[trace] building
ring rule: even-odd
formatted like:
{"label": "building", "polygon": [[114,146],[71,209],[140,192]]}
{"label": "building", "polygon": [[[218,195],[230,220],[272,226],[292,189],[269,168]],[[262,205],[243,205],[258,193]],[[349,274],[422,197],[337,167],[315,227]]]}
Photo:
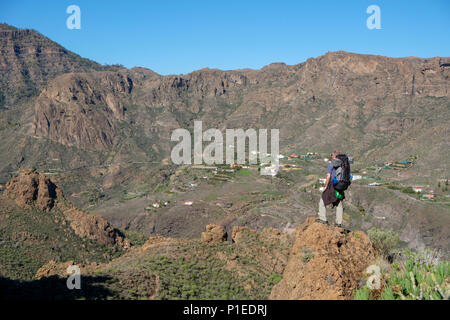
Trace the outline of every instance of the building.
{"label": "building", "polygon": [[160,206],[161,205],[157,202],[155,202],[151,205],[155,208],[159,208]]}
{"label": "building", "polygon": [[193,205],[193,201],[186,201],[185,200],[184,205],[191,206]]}

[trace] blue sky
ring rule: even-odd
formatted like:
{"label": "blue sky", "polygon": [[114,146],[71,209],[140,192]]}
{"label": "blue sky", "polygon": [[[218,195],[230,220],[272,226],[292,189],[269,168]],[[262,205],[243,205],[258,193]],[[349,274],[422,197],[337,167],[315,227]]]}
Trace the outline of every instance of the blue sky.
{"label": "blue sky", "polygon": [[[272,62],[284,62],[288,64],[296,64],[331,51],[344,50],[359,53],[376,54],[395,57],[414,56],[424,57],[441,56],[450,56],[450,0],[408,1],[401,0],[381,1],[377,0],[289,1],[252,1],[248,0],[232,1],[151,1],[122,1],[76,0],[64,1],[0,0],[0,21],[22,28],[33,28],[70,50],[103,64],[120,63],[127,67],[141,66],[149,68],[161,74],[173,74],[186,73],[206,67],[226,70],[242,68],[260,68]],[[73,3],[81,8],[81,30],[66,29],[66,8]],[[366,26],[367,15],[366,8],[373,3],[381,8],[381,30],[369,30]]]}

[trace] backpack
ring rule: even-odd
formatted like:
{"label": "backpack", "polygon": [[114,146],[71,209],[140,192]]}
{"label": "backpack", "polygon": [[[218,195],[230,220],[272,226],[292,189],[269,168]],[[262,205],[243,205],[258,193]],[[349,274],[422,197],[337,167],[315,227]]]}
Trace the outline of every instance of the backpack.
{"label": "backpack", "polygon": [[334,189],[340,191],[344,191],[349,187],[351,183],[350,170],[350,165],[348,157],[344,154],[340,154],[335,157],[342,161],[341,162],[340,166],[336,168],[336,174],[337,182],[334,186]]}

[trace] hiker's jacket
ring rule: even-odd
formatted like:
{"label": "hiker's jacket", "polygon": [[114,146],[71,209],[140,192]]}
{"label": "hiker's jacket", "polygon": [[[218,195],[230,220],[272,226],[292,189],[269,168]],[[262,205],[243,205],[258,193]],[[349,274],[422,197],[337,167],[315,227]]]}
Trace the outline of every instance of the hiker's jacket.
{"label": "hiker's jacket", "polygon": [[336,193],[332,182],[331,180],[328,184],[327,188],[323,191],[322,196],[323,201],[325,206],[326,206],[332,203],[333,205],[337,205],[338,204],[340,200],[338,198],[337,200]]}

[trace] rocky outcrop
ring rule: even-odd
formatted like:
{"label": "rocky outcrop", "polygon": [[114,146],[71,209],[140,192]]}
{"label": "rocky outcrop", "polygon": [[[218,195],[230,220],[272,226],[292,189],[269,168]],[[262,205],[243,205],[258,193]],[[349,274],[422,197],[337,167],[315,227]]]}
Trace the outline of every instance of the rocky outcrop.
{"label": "rocky outcrop", "polygon": [[19,207],[26,209],[37,208],[47,213],[54,208],[61,210],[71,227],[78,236],[90,239],[99,243],[112,246],[116,244],[125,249],[130,248],[130,242],[121,235],[120,231],[111,226],[108,221],[99,215],[87,214],[77,209],[66,200],[62,193],[48,177],[31,169],[26,169],[21,171],[20,175],[14,178],[6,184],[5,195],[15,201]]}
{"label": "rocky outcrop", "polygon": [[212,224],[208,224],[206,227],[206,231],[202,233],[201,237],[202,241],[206,243],[221,242],[226,241],[227,237],[227,233],[224,227],[222,226]]}
{"label": "rocky outcrop", "polygon": [[234,226],[232,230],[232,241],[235,243],[245,242],[248,238],[252,236],[254,237],[258,235],[258,232],[246,226]]}
{"label": "rocky outcrop", "polygon": [[79,210],[74,207],[67,209],[62,205],[64,215],[68,220],[75,233],[81,237],[90,239],[106,245],[112,245],[117,244],[121,246],[125,249],[129,249],[130,245],[129,241],[121,236],[118,230],[111,226],[108,221],[99,215],[87,214]]}
{"label": "rocky outcrop", "polygon": [[375,258],[374,249],[367,235],[362,232],[347,232],[342,228],[328,226],[322,223],[314,222],[313,218],[308,218],[304,224],[297,228],[295,236],[295,241],[290,253],[289,260],[283,274],[282,280],[272,288],[270,299],[280,300],[316,300],[329,299],[336,300],[351,299],[353,290],[357,288],[363,272]]}
{"label": "rocky outcrop", "polygon": [[48,211],[52,209],[55,203],[55,200],[57,196],[57,188],[49,178],[42,174],[30,169],[22,170],[20,175],[14,178],[6,184],[5,195],[15,200],[15,201],[20,207],[29,209],[33,206],[35,206],[41,210]]}
{"label": "rocky outcrop", "polygon": [[61,277],[66,277],[68,276],[67,269],[69,266],[76,265],[74,261],[70,261],[58,263],[53,260],[51,260],[40,268],[38,270],[35,275],[35,279],[40,279],[45,277],[49,277],[55,275],[57,275]]}

